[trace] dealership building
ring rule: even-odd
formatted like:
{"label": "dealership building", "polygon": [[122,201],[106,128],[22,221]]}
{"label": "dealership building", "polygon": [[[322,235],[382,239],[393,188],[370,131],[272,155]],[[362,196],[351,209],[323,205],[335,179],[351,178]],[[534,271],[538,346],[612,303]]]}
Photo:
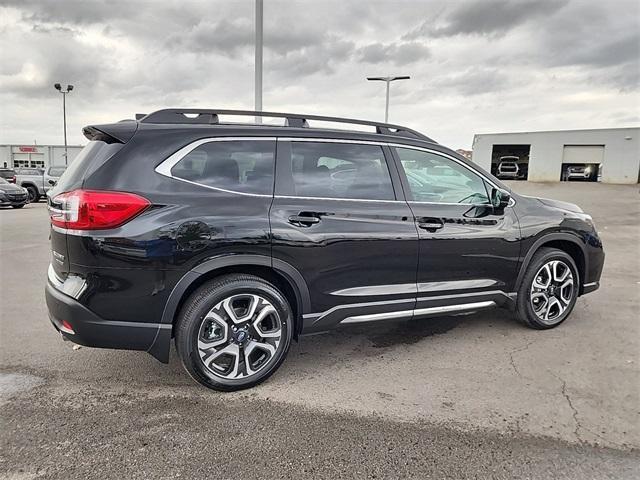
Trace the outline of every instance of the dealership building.
{"label": "dealership building", "polygon": [[62,145],[28,145],[20,144],[6,145],[0,145],[0,168],[16,168],[20,167],[37,168],[47,168],[50,166],[63,166],[71,163],[84,146],[77,145],[67,145],[68,159],[65,163],[65,147]]}
{"label": "dealership building", "polygon": [[[499,172],[500,164],[518,163],[518,179],[540,182],[554,182],[580,178],[567,173],[580,171],[593,172],[586,180],[617,184],[634,184],[639,182],[640,174],[640,127],[623,128],[507,133],[483,134],[474,135],[472,161],[495,174]],[[501,171],[505,172],[509,169],[502,167]]]}

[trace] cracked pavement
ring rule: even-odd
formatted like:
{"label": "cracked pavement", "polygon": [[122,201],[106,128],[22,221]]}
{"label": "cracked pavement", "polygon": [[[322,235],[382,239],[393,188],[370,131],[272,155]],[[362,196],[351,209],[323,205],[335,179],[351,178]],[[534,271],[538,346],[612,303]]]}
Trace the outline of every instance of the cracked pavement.
{"label": "cracked pavement", "polygon": [[[173,352],[168,367],[142,353],[71,347],[62,341],[47,321],[43,292],[48,262],[48,221],[44,204],[28,205],[24,210],[0,210],[2,261],[0,272],[0,404],[3,408],[0,429],[0,478],[85,478],[99,474],[104,478],[189,478],[207,473],[223,478],[307,477],[312,478],[633,478],[640,468],[640,331],[637,315],[640,304],[640,205],[637,186],[515,183],[513,187],[522,193],[575,202],[592,214],[604,242],[607,258],[600,291],[581,298],[568,322],[550,331],[531,331],[512,320],[508,312],[497,310],[472,315],[346,328],[331,333],[306,337],[293,346],[282,368],[268,382],[252,390],[231,394],[212,393],[190,381]],[[252,446],[244,453],[229,448],[235,442]]]}

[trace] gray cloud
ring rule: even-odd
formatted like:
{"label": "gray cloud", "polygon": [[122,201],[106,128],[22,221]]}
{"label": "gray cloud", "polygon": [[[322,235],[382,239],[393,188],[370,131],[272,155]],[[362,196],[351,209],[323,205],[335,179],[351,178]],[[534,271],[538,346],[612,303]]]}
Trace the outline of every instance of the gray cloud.
{"label": "gray cloud", "polygon": [[[391,96],[391,120],[425,131],[454,147],[468,147],[475,131],[484,130],[620,126],[635,121],[634,106],[640,103],[640,10],[636,0],[618,0],[610,5],[594,0],[553,1],[459,0],[346,2],[338,0],[295,1],[273,0],[265,1],[264,108],[380,119],[385,104],[381,86],[364,80],[370,74],[411,74],[411,81],[394,83]],[[253,2],[170,0],[155,2],[60,0],[56,1],[0,0],[0,104],[0,143],[30,141],[37,131],[39,142],[60,141],[57,121],[60,98],[51,85],[56,82],[75,84],[68,106],[71,138],[82,142],[80,128],[87,123],[131,117],[133,113],[168,106],[251,108],[253,95]]]}
{"label": "gray cloud", "polygon": [[357,56],[360,61],[367,63],[381,63],[388,62],[398,66],[401,66],[420,61],[424,61],[430,57],[430,51],[424,44],[417,42],[393,42],[388,44],[375,43],[359,48],[357,52]]}
{"label": "gray cloud", "polygon": [[431,19],[427,20],[418,27],[407,34],[404,38],[411,39],[426,37],[448,37],[456,35],[492,35],[503,34],[523,23],[532,21],[539,17],[551,15],[568,3],[568,0],[488,0],[469,3],[463,3],[447,15],[442,23],[434,25]]}

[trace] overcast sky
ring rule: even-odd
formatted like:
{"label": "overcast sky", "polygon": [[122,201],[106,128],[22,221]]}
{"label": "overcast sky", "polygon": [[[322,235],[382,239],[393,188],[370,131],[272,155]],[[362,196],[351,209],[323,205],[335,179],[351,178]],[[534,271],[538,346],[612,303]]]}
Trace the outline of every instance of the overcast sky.
{"label": "overcast sky", "polygon": [[[366,76],[396,74],[411,75],[412,79],[392,85],[390,121],[416,128],[452,148],[471,148],[474,133],[633,126],[640,124],[640,3],[635,0],[586,1],[582,0],[386,1],[289,1],[265,0],[264,109],[384,120],[384,84],[364,81]],[[0,0],[0,143],[62,143],[61,95],[53,89],[53,83],[72,83],[75,88],[68,98],[69,143],[85,143],[80,130],[86,124],[112,122],[165,107],[253,108],[254,1],[170,1]]]}

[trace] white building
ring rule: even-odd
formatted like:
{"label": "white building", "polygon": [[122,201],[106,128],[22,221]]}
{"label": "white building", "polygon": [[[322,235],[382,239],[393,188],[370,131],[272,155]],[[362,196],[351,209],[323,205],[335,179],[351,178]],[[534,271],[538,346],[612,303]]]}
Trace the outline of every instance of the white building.
{"label": "white building", "polygon": [[6,145],[0,145],[0,168],[15,168],[19,167],[42,168],[47,168],[50,166],[63,166],[71,163],[84,146],[72,145],[67,147],[68,157],[68,161],[65,163],[65,147],[62,145],[26,145],[22,144]]}
{"label": "white building", "polygon": [[485,169],[495,172],[502,156],[517,156],[524,176],[528,181],[547,182],[560,182],[567,167],[574,165],[591,165],[600,171],[599,180],[605,183],[628,184],[638,183],[640,175],[640,127],[624,128],[508,133],[478,134],[474,136],[472,161]]}

